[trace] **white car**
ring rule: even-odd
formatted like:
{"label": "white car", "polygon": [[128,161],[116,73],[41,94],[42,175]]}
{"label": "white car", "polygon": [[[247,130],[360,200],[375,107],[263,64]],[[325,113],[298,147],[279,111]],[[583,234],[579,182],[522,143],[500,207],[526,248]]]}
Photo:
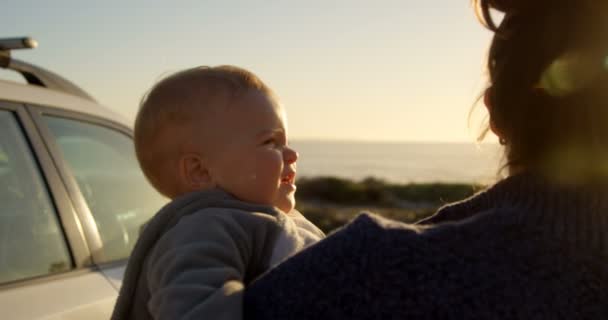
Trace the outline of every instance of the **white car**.
{"label": "white car", "polygon": [[84,91],[56,74],[12,58],[11,50],[35,47],[35,42],[28,38],[0,39],[0,62],[1,72],[17,72],[24,76],[27,84],[0,80],[0,318],[9,320],[26,319],[109,319],[117,295],[127,258],[135,243],[141,227],[167,200],[154,191],[141,173],[134,154],[130,123],[107,108],[100,105]]}

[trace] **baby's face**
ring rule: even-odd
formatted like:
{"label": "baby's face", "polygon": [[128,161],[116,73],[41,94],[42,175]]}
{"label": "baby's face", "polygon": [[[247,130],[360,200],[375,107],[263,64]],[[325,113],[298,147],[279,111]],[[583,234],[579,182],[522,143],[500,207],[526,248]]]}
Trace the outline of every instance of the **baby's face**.
{"label": "baby's face", "polygon": [[250,91],[230,104],[218,115],[217,120],[212,125],[215,132],[214,136],[215,152],[208,157],[209,172],[216,185],[239,199],[250,202],[275,206],[285,212],[291,211],[295,205],[295,180],[297,155],[296,151],[287,146],[287,133],[286,118],[282,109],[272,98],[260,92]]}

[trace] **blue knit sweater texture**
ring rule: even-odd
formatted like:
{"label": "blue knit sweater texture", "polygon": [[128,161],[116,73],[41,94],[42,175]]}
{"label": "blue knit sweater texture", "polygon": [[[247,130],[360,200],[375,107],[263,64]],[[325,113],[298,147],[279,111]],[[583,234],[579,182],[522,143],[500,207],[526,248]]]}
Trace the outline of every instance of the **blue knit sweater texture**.
{"label": "blue knit sweater texture", "polygon": [[245,315],[247,320],[298,319],[608,319],[608,182],[582,186],[558,186],[534,175],[519,175],[507,179],[469,199],[443,208],[434,216],[416,225],[407,225],[370,214],[362,214],[352,222],[323,241],[301,252],[256,281],[247,289],[245,297]]}

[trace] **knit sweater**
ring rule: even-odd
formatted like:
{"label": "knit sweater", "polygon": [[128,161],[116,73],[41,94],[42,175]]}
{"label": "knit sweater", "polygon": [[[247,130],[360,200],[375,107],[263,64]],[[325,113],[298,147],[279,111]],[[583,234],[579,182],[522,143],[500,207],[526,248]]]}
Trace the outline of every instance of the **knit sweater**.
{"label": "knit sweater", "polygon": [[558,186],[534,175],[527,174],[508,178],[470,199],[445,207],[433,217],[417,225],[404,224],[365,213],[345,227],[313,246],[301,252],[254,282],[245,292],[245,319],[350,319],[608,319],[608,182],[582,186]]}
{"label": "knit sweater", "polygon": [[244,286],[269,268],[324,237],[321,231],[294,210],[288,214],[279,211],[273,207],[253,204],[237,200],[226,192],[217,189],[187,194],[174,200],[160,210],[146,226],[133,251],[126,269],[120,293],[111,319],[213,319],[240,320],[242,316],[242,295]]}

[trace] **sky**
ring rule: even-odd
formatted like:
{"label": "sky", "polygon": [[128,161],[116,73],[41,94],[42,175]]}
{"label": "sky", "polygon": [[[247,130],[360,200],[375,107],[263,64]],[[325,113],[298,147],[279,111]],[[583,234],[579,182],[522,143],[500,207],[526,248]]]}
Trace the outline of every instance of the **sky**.
{"label": "sky", "polygon": [[0,37],[31,36],[39,42],[38,49],[15,51],[12,56],[57,72],[83,88],[103,104],[132,120],[142,95],[164,75],[192,66],[232,64],[252,70],[276,91],[288,114],[290,139],[449,142],[475,142],[485,111],[480,107],[469,122],[469,112],[486,83],[484,61],[491,36],[478,22],[468,0],[367,0],[342,0],[172,1],[61,1],[2,0]]}

